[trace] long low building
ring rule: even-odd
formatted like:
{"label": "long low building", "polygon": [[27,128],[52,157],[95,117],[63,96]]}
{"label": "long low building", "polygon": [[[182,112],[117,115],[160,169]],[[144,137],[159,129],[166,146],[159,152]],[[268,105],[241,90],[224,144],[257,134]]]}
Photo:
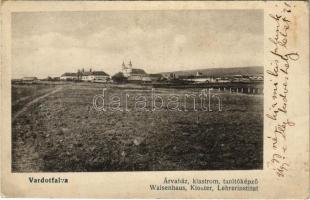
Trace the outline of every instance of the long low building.
{"label": "long low building", "polygon": [[81,78],[82,76],[82,81],[97,82],[106,82],[110,80],[110,76],[106,73],[103,71],[91,71],[87,72],[82,72]]}
{"label": "long low building", "polygon": [[65,73],[60,76],[60,80],[70,81],[73,80],[77,80],[78,78],[77,73],[71,73],[67,72]]}
{"label": "long low building", "polygon": [[79,80],[81,81],[98,82],[106,82],[110,80],[110,76],[106,73],[103,71],[93,71],[90,69],[91,70],[86,72],[83,70],[80,71],[80,69],[77,73],[73,73],[67,72],[61,75],[60,80],[71,81]]}

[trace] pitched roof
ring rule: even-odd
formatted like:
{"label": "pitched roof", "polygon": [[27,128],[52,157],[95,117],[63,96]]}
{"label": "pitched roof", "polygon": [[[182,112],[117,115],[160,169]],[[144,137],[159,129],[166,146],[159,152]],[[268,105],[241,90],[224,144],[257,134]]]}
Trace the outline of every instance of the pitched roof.
{"label": "pitched roof", "polygon": [[86,72],[82,72],[82,76],[97,75],[106,76],[110,76],[108,74],[103,71],[95,71],[89,72],[90,71]]}
{"label": "pitched roof", "polygon": [[158,78],[162,78],[164,76],[161,74],[149,74],[150,77]]}
{"label": "pitched roof", "polygon": [[146,72],[142,69],[133,68],[131,72],[131,74],[146,74]]}
{"label": "pitched roof", "polygon": [[103,71],[94,71],[93,70],[92,75],[96,75],[109,76],[108,74]]}

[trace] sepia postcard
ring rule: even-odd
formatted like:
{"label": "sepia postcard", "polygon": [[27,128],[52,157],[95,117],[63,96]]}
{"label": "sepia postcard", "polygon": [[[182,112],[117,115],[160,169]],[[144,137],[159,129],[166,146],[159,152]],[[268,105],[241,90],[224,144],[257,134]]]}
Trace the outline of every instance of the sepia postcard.
{"label": "sepia postcard", "polygon": [[308,199],[310,194],[309,152],[309,3],[304,1],[4,1],[1,7],[1,197],[96,198],[189,198],[296,199]]}

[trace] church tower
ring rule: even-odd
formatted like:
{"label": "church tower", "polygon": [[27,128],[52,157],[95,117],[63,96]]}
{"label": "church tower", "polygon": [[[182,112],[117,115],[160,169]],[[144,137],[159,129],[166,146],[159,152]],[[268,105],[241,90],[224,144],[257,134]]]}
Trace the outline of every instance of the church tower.
{"label": "church tower", "polygon": [[132,64],[131,59],[129,63],[129,68],[132,69]]}
{"label": "church tower", "polygon": [[126,66],[123,60],[122,67],[122,71],[125,77],[129,77],[132,71],[132,64],[130,60],[129,67]]}

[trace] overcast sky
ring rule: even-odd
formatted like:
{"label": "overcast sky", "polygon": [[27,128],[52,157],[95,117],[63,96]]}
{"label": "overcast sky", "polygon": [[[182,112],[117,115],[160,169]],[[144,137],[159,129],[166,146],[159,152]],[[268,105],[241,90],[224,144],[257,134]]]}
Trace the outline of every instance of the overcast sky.
{"label": "overcast sky", "polygon": [[202,11],[107,11],[75,12],[44,12],[14,13],[12,17],[12,78],[19,78],[25,76],[36,76],[40,77],[59,76],[65,72],[75,72],[80,68],[102,70],[112,75],[120,70],[123,60],[127,63],[132,59],[133,67],[142,68],[149,73],[190,69],[222,67],[263,66],[263,12],[259,10],[246,11],[242,10],[204,10]]}

